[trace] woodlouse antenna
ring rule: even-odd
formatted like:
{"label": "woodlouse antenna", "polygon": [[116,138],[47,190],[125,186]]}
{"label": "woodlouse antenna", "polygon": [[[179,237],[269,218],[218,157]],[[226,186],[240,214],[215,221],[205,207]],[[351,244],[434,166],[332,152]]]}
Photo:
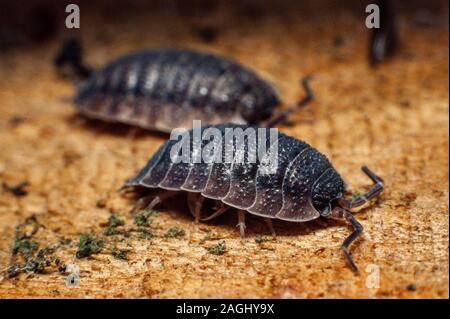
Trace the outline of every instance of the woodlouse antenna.
{"label": "woodlouse antenna", "polygon": [[374,173],[366,166],[362,166],[362,171],[376,184],[365,194],[360,196],[353,200],[341,199],[339,200],[339,204],[342,208],[346,209],[350,209],[362,206],[363,205],[380,194],[384,189],[383,180]]}
{"label": "woodlouse antenna", "polygon": [[306,93],[306,95],[298,102],[295,105],[280,113],[272,119],[266,124],[266,127],[272,127],[285,122],[289,115],[297,111],[308,104],[314,99],[314,95],[309,85],[309,82],[312,78],[312,76],[307,76],[300,81],[302,82],[300,82]]}

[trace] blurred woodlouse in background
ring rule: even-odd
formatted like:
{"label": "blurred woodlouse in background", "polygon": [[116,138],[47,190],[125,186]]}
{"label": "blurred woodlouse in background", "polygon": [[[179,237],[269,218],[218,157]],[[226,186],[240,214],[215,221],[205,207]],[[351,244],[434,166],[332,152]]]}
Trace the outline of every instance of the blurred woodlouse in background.
{"label": "blurred woodlouse in background", "polygon": [[369,48],[369,61],[372,66],[376,66],[381,63],[389,57],[393,56],[398,49],[399,45],[399,40],[395,10],[394,10],[392,1],[386,0],[380,0],[375,3],[378,5],[380,14],[380,27],[371,29]]}
{"label": "blurred woodlouse in background", "polygon": [[[382,180],[363,165],[362,170],[375,184],[366,194],[350,201],[344,198],[346,188],[342,179],[325,156],[304,142],[277,132],[276,139],[269,139],[269,129],[265,128],[265,154],[251,162],[249,154],[260,147],[259,143],[264,143],[264,138],[256,138],[252,144],[250,137],[245,144],[234,135],[226,134],[243,134],[256,127],[233,124],[222,124],[213,126],[203,126],[200,145],[203,151],[210,142],[211,130],[220,131],[219,151],[213,151],[226,158],[225,150],[231,155],[231,161],[195,161],[193,157],[201,151],[195,151],[193,130],[189,131],[189,157],[187,161],[173,161],[174,147],[179,141],[171,139],[165,142],[136,176],[125,183],[122,190],[137,189],[161,189],[139,199],[135,208],[144,207],[151,209],[164,200],[180,191],[187,191],[189,209],[197,221],[205,221],[217,217],[231,208],[237,208],[241,235],[245,232],[245,212],[264,217],[273,231],[270,220],[277,219],[295,222],[304,222],[323,217],[335,219],[344,219],[354,227],[354,232],[342,243],[342,249],[348,262],[354,271],[358,271],[349,252],[349,245],[362,233],[363,227],[348,210],[353,208],[360,207],[383,191]],[[208,217],[201,218],[201,208],[206,197],[218,202],[218,209]],[[268,174],[263,170],[267,168],[268,157],[276,153],[277,169]]]}
{"label": "blurred woodlouse in background", "polygon": [[73,100],[80,113],[88,117],[111,122],[118,122],[137,126],[146,129],[169,132],[178,127],[191,128],[193,120],[200,120],[205,124],[218,124],[227,122],[273,126],[285,120],[289,114],[308,103],[313,97],[306,78],[301,82],[307,95],[294,106],[282,111],[274,112],[275,107],[282,104],[274,88],[251,71],[230,60],[210,54],[190,50],[168,49],[160,49],[146,50],[122,56],[90,75],[89,69],[81,63],[81,48],[74,39],[65,43],[55,61],[58,66],[70,64],[80,76],[87,78],[78,91]]}

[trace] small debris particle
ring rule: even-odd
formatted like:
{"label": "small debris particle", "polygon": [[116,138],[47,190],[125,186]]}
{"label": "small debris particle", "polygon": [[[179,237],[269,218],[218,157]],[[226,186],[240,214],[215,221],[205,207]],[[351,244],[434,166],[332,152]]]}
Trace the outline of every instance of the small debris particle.
{"label": "small debris particle", "polygon": [[71,239],[67,238],[61,238],[59,241],[59,245],[70,245],[72,241]]}
{"label": "small debris particle", "polygon": [[63,275],[67,274],[67,269],[66,271],[67,265],[65,264],[61,265],[58,268],[58,272]]}
{"label": "small debris particle", "polygon": [[345,38],[339,35],[335,37],[334,36],[333,42],[333,46],[337,48],[340,47],[342,47],[345,43]]}
{"label": "small debris particle", "polygon": [[207,249],[209,253],[216,255],[223,255],[226,251],[226,246],[224,241],[222,241],[218,243],[220,244],[210,246],[205,249]]}
{"label": "small debris particle", "polygon": [[31,259],[32,260],[27,261],[26,265],[25,263],[24,271],[29,272],[33,272],[37,273],[38,272],[42,272],[46,265],[45,263],[40,263],[35,260]]}
{"label": "small debris particle", "polygon": [[168,238],[181,237],[185,236],[186,233],[185,230],[182,229],[177,227],[172,227],[165,233],[164,238]]}
{"label": "small debris particle", "polygon": [[26,181],[20,183],[15,186],[10,186],[5,182],[2,183],[3,189],[6,192],[8,192],[12,194],[17,197],[22,197],[27,195],[29,193],[24,188],[30,184]]}
{"label": "small debris particle", "polygon": [[56,247],[46,247],[44,248],[39,250],[37,254],[38,259],[39,258],[42,258],[46,256],[47,255],[55,253]]}
{"label": "small debris particle", "polygon": [[127,260],[127,253],[129,253],[125,250],[114,250],[113,253],[113,255],[116,259]]}
{"label": "small debris particle", "polygon": [[401,102],[399,103],[401,107],[406,108],[410,108],[411,106],[411,102],[408,100],[401,100],[403,101],[399,101]]}
{"label": "small debris particle", "polygon": [[19,115],[14,115],[16,116],[12,116],[8,121],[9,125],[14,128],[15,127],[16,127],[25,121],[25,118]]}
{"label": "small debris particle", "polygon": [[99,199],[96,204],[97,208],[105,208],[107,203],[107,202],[106,198],[101,198],[103,199]]}
{"label": "small debris particle", "polygon": [[82,234],[80,237],[78,245],[78,250],[76,253],[76,257],[79,258],[87,257],[93,254],[99,253],[102,249],[104,244],[103,241],[96,238],[91,235],[87,234]]}
{"label": "small debris particle", "polygon": [[269,240],[266,237],[259,235],[257,237],[256,235],[255,241],[257,244],[261,244]]}
{"label": "small debris particle", "polygon": [[39,230],[40,226],[40,225],[35,215],[31,215],[33,216],[28,217],[23,224],[19,225],[16,226],[16,236],[20,236],[24,238],[30,238]]}
{"label": "small debris particle", "polygon": [[216,27],[212,26],[200,26],[202,27],[198,27],[194,28],[194,32],[198,37],[200,39],[204,42],[207,43],[212,43],[216,41],[219,35],[219,31]]}
{"label": "small debris particle", "polygon": [[412,283],[410,285],[409,283],[406,287],[407,290],[410,291],[416,291],[417,289],[416,285]]}
{"label": "small debris particle", "polygon": [[80,153],[73,151],[64,151],[64,153],[62,155],[62,159],[64,163],[64,166],[67,167],[71,165],[82,157]]}
{"label": "small debris particle", "polygon": [[15,277],[20,273],[23,271],[22,266],[19,264],[21,263],[13,263],[7,268],[5,273],[7,278],[11,278]]}

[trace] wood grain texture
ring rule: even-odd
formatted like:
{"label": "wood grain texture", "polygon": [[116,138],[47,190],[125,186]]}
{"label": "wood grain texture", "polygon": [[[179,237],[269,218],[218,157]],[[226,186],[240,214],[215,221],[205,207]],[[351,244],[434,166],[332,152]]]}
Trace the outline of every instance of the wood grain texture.
{"label": "wood grain texture", "polygon": [[[367,32],[363,25],[363,11],[359,2],[351,2],[342,9],[321,1],[308,5],[283,4],[275,9],[270,1],[259,9],[236,3],[231,5],[221,2],[194,10],[179,4],[155,5],[144,10],[140,1],[123,14],[111,7],[111,15],[117,14],[114,24],[100,23],[111,18],[95,14],[91,4],[87,4],[80,31],[90,64],[100,65],[117,56],[144,47],[189,47],[228,56],[252,68],[275,85],[286,104],[292,104],[303,95],[298,80],[309,73],[315,76],[311,84],[316,96],[315,102],[294,116],[292,125],[279,128],[285,133],[304,140],[328,156],[352,190],[362,191],[372,184],[361,172],[359,166],[366,164],[384,179],[386,190],[378,200],[356,214],[365,228],[365,236],[352,247],[353,256],[363,273],[356,277],[346,265],[338,246],[351,230],[344,224],[327,222],[325,226],[314,222],[305,224],[275,223],[278,238],[259,244],[255,242],[256,235],[269,235],[264,222],[255,216],[248,219],[247,239],[241,240],[236,227],[237,217],[232,213],[212,224],[195,224],[181,198],[159,208],[162,214],[152,218],[151,227],[158,236],[150,241],[131,238],[118,244],[129,250],[128,261],[115,259],[105,251],[86,259],[75,259],[76,241],[82,232],[100,233],[112,210],[131,225],[134,220],[129,211],[134,203],[115,192],[125,180],[136,173],[165,139],[163,135],[84,120],[66,100],[74,93],[74,87],[57,76],[50,62],[62,40],[57,38],[44,45],[4,52],[0,60],[0,181],[13,185],[26,180],[30,183],[27,196],[17,198],[7,192],[0,192],[0,269],[8,266],[15,225],[34,214],[42,226],[34,237],[41,245],[51,245],[63,237],[72,239],[73,244],[59,249],[56,254],[66,263],[73,262],[81,268],[81,278],[78,288],[66,288],[64,276],[55,271],[31,276],[21,275],[14,280],[1,278],[0,298],[61,297],[186,297],[254,297],[299,298],[307,297],[448,298],[448,199],[448,106],[448,16],[438,15],[449,10],[440,2],[436,2],[434,23],[425,27],[415,22],[413,9],[399,12],[401,49],[393,59],[373,70],[367,63]],[[213,25],[218,37],[212,42],[206,42],[195,33],[196,28]],[[374,264],[381,271],[379,288],[368,288],[366,284]],[[228,251],[217,257],[204,248],[224,240]],[[174,226],[185,229],[185,237],[167,238],[160,236]],[[11,119],[18,116],[25,120],[12,126]],[[203,240],[207,234],[213,234],[209,240]],[[417,290],[406,288],[413,283]]]}

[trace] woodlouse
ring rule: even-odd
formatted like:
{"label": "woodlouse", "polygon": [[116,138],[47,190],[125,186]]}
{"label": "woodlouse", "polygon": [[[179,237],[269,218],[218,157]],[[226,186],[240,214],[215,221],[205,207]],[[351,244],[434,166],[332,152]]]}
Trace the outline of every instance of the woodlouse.
{"label": "woodlouse", "polygon": [[[208,136],[208,128],[218,129],[224,138],[220,141],[222,155],[225,156],[226,143],[231,145],[232,153],[231,162],[206,162],[193,160],[193,148],[190,149],[189,161],[177,163],[172,160],[174,146],[179,141],[170,139],[162,145],[145,166],[136,176],[125,183],[124,188],[157,188],[162,190],[139,199],[137,206],[151,209],[165,199],[181,191],[188,192],[188,206],[197,221],[209,220],[220,215],[232,207],[238,209],[239,226],[243,237],[245,229],[244,212],[264,217],[268,221],[275,219],[297,222],[304,222],[323,217],[338,219],[344,219],[354,227],[354,232],[342,243],[342,249],[353,270],[358,271],[347,248],[361,234],[363,227],[348,210],[362,205],[382,192],[383,188],[382,180],[363,165],[362,169],[375,184],[366,194],[350,201],[344,198],[346,187],[340,176],[326,157],[308,144],[289,136],[279,133],[276,139],[269,139],[268,127],[263,129],[267,132],[265,138],[267,153],[253,162],[249,162],[249,150],[253,152],[264,139],[258,140],[253,145],[247,141],[244,148],[239,152],[236,139],[227,139],[225,134],[233,134],[237,128],[244,132],[253,126],[232,124],[223,124],[202,127],[202,137]],[[218,210],[206,218],[201,218],[200,211],[205,197],[219,202]],[[274,152],[276,147],[277,169],[270,174],[265,174],[263,169],[267,168],[267,157]],[[210,141],[203,138],[201,142],[202,150]],[[191,147],[193,146],[193,130],[189,131]],[[238,156],[244,156],[244,160],[237,161]]]}
{"label": "woodlouse", "polygon": [[375,3],[379,6],[380,18],[380,27],[371,29],[369,48],[369,60],[371,65],[375,66],[394,54],[398,47],[398,35],[395,11],[390,0],[380,0]]}
{"label": "woodlouse", "polygon": [[[119,122],[137,126],[147,129],[169,132],[176,127],[192,127],[193,120],[200,120],[206,124],[217,124],[229,122],[245,124],[262,124],[265,120],[270,127],[284,120],[287,116],[312,99],[312,94],[306,78],[301,82],[307,94],[305,98],[285,111],[274,112],[275,107],[281,104],[280,98],[272,86],[248,69],[230,60],[211,54],[190,50],[168,49],[153,49],[125,55],[113,61],[87,78],[76,94],[73,100],[80,113],[88,117],[111,122]],[[68,62],[81,76],[87,74],[88,68],[81,63],[81,47],[69,41],[54,61],[59,67]]]}

